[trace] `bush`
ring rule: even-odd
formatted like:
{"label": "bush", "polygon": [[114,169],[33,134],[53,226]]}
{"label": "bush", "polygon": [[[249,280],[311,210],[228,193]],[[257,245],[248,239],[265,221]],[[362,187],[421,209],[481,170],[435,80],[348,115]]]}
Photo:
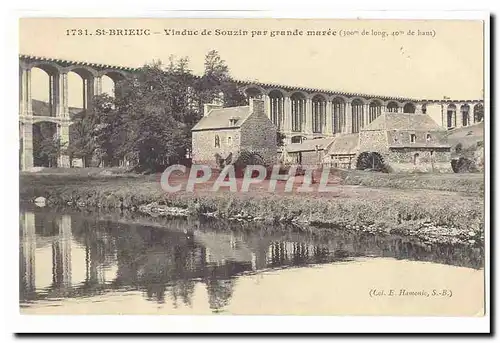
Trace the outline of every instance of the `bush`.
{"label": "bush", "polygon": [[243,170],[245,168],[250,165],[257,165],[266,166],[266,164],[264,160],[261,155],[255,152],[245,150],[241,150],[238,155],[236,159],[233,162],[235,169],[239,169]]}
{"label": "bush", "polygon": [[455,159],[451,161],[451,165],[454,172],[457,173],[467,173],[476,172],[479,170],[478,169],[475,162],[474,161],[464,157],[460,157],[459,159]]}

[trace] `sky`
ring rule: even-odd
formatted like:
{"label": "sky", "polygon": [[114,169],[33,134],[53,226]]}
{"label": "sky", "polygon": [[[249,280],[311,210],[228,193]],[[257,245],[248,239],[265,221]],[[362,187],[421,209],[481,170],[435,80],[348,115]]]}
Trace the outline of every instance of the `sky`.
{"label": "sky", "polygon": [[[20,20],[20,53],[32,55],[125,66],[137,67],[157,59],[167,62],[170,55],[190,58],[190,67],[196,75],[202,73],[205,54],[214,48],[228,64],[232,76],[238,79],[379,95],[434,99],[441,99],[445,96],[455,99],[477,99],[483,97],[483,22],[475,20],[379,20],[325,19],[186,19],[160,18],[129,19],[111,18],[105,19],[25,18]],[[121,29],[126,28],[141,29],[159,33],[146,36],[96,36],[97,29]],[[41,71],[33,72],[32,90],[34,98],[45,100],[48,95],[46,75]],[[81,102],[81,82],[76,75],[70,75],[70,106],[78,106]],[[166,35],[163,30],[184,30],[198,31],[198,36]],[[303,31],[303,36],[270,36],[272,31]],[[67,29],[85,29],[94,35],[80,36],[67,35]],[[215,35],[217,28],[221,32],[244,30],[248,35]],[[306,36],[306,30],[329,32],[337,35]],[[103,87],[108,92],[113,82],[106,80]],[[431,32],[434,36],[418,35],[419,32]],[[201,35],[203,29],[211,31],[212,35]],[[388,36],[373,35],[384,32]],[[346,37],[345,32],[354,32]],[[362,31],[371,33],[363,36]]]}

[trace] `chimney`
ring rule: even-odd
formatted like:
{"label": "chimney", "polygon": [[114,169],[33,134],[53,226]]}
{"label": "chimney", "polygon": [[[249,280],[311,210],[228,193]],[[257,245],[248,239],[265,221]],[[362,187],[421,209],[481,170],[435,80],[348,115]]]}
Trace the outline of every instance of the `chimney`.
{"label": "chimney", "polygon": [[250,113],[254,113],[261,114],[265,115],[264,102],[264,100],[253,98],[255,99],[250,99],[249,103],[250,107]]}
{"label": "chimney", "polygon": [[220,104],[204,104],[204,111],[203,115],[206,116],[207,116],[212,109],[221,109],[223,106]]}

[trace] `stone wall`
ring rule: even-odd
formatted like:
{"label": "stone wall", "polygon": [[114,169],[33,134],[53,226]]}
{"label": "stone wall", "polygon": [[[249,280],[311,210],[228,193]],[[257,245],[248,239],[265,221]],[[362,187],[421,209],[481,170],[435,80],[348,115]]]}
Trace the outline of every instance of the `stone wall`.
{"label": "stone wall", "polygon": [[244,122],[241,127],[241,136],[240,149],[259,153],[263,158],[267,164],[274,164],[277,159],[277,130],[273,123],[268,118],[264,110],[264,101],[252,100],[250,108],[251,114]]}
{"label": "stone wall", "polygon": [[[215,154],[219,154],[224,158],[228,156],[231,151],[234,155],[239,149],[240,143],[240,131],[239,127],[234,129],[226,129],[212,130],[196,131],[192,132],[192,158],[193,164],[207,164],[214,168],[218,167],[215,157]],[[218,136],[220,147],[216,147],[215,144],[216,136]]]}
{"label": "stone wall", "polygon": [[400,172],[414,171],[425,172],[452,172],[451,163],[451,154],[450,150],[445,148],[441,149],[421,148],[399,148],[397,149],[390,149],[389,153],[384,156],[384,160],[390,167],[393,171]]}
{"label": "stone wall", "polygon": [[[390,132],[387,132],[388,138],[388,145],[399,145],[422,144],[447,144],[446,131],[431,131],[410,130]],[[415,135],[415,140],[412,144],[411,137],[412,134]],[[429,134],[429,140],[427,138]]]}

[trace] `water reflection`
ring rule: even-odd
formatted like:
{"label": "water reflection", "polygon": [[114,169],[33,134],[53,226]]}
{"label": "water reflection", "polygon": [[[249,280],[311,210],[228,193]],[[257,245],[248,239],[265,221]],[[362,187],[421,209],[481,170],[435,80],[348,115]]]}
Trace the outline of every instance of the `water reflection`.
{"label": "water reflection", "polygon": [[21,211],[20,219],[20,302],[24,305],[34,302],[64,298],[90,297],[107,292],[137,290],[142,292],[146,300],[161,304],[169,300],[176,307],[180,305],[191,306],[196,287],[201,284],[205,287],[210,309],[216,313],[229,304],[238,275],[254,273],[264,269],[345,261],[358,256],[380,256],[400,259],[419,260],[477,268],[482,268],[482,251],[478,248],[472,248],[442,245],[430,246],[408,238],[351,233],[338,230],[323,238],[294,232],[271,234],[266,228],[248,225],[230,229],[225,223],[194,220],[174,220],[158,219],[156,223],[149,221],[147,226],[144,222],[133,223],[74,214],[70,215],[41,211]]}

